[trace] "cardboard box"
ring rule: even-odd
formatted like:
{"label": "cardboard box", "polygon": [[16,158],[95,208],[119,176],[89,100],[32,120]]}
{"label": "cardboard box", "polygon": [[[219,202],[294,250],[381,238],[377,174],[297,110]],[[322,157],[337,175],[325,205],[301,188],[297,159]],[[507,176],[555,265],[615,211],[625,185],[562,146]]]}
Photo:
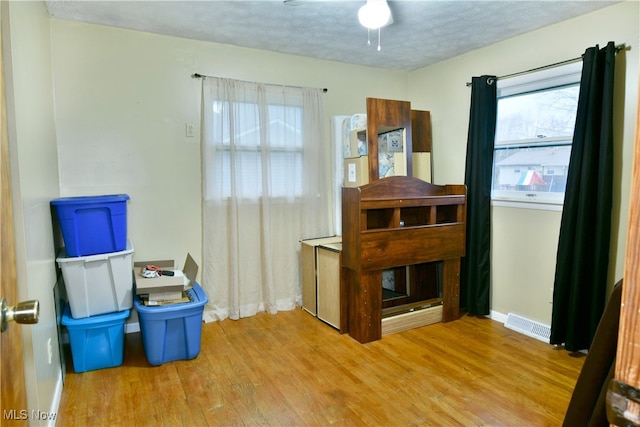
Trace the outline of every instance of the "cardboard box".
{"label": "cardboard box", "polygon": [[356,187],[367,184],[369,183],[369,177],[368,156],[362,156],[360,157],[344,159],[344,187]]}
{"label": "cardboard box", "polygon": [[[136,286],[136,295],[155,293],[172,292],[182,291],[192,287],[196,280],[199,266],[188,253],[181,274],[174,269],[174,261],[170,260],[139,261],[134,263],[134,275]],[[142,276],[141,269],[147,265],[154,265],[167,270],[176,271],[176,275],[172,276],[161,276],[153,278],[146,278]],[[185,284],[185,278],[188,279],[188,284]]]}
{"label": "cardboard box", "polygon": [[344,158],[353,158],[362,156],[367,154],[368,149],[367,142],[367,135],[366,130],[353,130],[350,132],[348,144],[344,149]]}

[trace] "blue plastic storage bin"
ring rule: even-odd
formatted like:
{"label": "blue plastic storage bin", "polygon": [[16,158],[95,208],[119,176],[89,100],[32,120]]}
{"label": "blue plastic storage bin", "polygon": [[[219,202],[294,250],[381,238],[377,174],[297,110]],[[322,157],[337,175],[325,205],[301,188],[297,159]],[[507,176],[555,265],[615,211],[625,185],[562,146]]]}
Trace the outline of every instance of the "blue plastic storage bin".
{"label": "blue plastic storage bin", "polygon": [[130,316],[130,310],[128,310],[75,320],[71,315],[70,306],[67,304],[61,320],[62,324],[66,326],[69,334],[74,370],[79,373],[87,371],[114,367],[122,365],[124,352],[124,330],[125,320]]}
{"label": "blue plastic storage bin", "polygon": [[67,256],[85,256],[126,250],[127,236],[127,209],[126,202],[130,198],[125,193],[115,195],[67,197],[52,200],[51,204],[55,209],[61,229],[66,249]]}
{"label": "blue plastic storage bin", "polygon": [[195,282],[193,288],[188,291],[191,302],[159,306],[145,306],[138,297],[134,298],[134,306],[138,314],[145,355],[151,365],[161,365],[167,362],[178,360],[186,360],[196,358],[200,352],[203,309],[208,300],[204,290]]}

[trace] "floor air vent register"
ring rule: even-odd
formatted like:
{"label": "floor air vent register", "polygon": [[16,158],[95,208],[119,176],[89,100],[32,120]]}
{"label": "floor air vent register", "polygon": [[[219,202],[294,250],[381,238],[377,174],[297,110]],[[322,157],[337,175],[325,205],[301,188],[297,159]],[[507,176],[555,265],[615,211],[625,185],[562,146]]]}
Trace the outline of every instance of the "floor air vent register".
{"label": "floor air vent register", "polygon": [[544,342],[549,343],[550,339],[550,327],[541,323],[522,317],[512,313],[508,313],[504,326],[508,328],[532,337]]}

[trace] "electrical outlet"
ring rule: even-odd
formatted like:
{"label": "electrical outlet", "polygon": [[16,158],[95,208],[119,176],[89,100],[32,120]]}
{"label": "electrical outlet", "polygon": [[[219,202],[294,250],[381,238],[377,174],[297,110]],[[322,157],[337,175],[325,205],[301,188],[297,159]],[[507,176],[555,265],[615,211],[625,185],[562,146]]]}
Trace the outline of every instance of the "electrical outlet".
{"label": "electrical outlet", "polygon": [[185,131],[186,137],[195,137],[195,132],[196,132],[195,128],[195,124],[191,123],[186,123],[185,126]]}

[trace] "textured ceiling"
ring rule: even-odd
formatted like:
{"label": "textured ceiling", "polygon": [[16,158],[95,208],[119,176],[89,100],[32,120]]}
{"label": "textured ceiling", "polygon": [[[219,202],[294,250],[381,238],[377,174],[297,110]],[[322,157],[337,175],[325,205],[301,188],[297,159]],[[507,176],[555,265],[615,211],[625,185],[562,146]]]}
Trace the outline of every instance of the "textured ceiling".
{"label": "textured ceiling", "polygon": [[371,31],[371,45],[367,46],[367,30],[358,24],[357,13],[364,0],[297,0],[286,4],[281,0],[246,1],[242,0],[222,1],[67,1],[51,0],[46,2],[50,15],[55,18],[93,23],[185,38],[253,48],[368,66],[409,71],[546,26],[611,5],[617,1],[578,0],[513,0],[509,1],[457,0],[421,0],[389,1],[395,23],[381,30],[381,51],[376,50],[378,32]]}

